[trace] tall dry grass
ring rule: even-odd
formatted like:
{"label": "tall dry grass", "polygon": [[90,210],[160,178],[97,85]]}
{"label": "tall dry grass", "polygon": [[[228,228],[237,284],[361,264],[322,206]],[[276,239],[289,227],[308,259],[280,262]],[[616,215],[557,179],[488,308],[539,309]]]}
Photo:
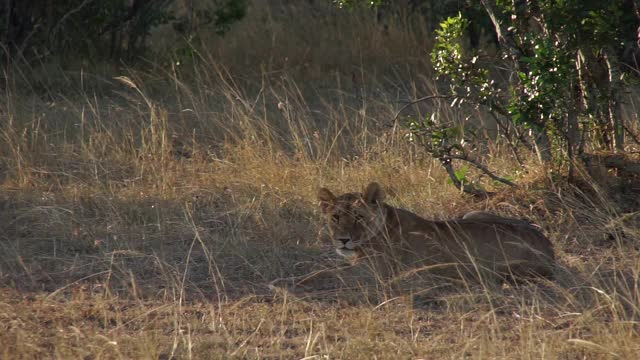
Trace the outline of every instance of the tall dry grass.
{"label": "tall dry grass", "polygon": [[[254,1],[249,18],[226,37],[205,39],[193,58],[174,62],[158,59],[133,68],[108,66],[83,69],[19,62],[6,71],[0,110],[0,347],[1,358],[439,358],[635,358],[640,351],[638,329],[640,309],[637,202],[624,196],[596,183],[578,190],[543,172],[529,154],[530,172],[517,175],[518,189],[495,188],[500,194],[488,201],[473,201],[449,185],[440,165],[405,140],[403,128],[392,122],[403,101],[438,91],[427,61],[428,39],[411,20],[392,25],[386,34],[376,27],[372,14],[339,12],[318,4],[270,4]],[[476,284],[434,286],[392,293],[365,269],[345,265],[319,235],[321,221],[314,195],[321,185],[340,192],[357,190],[373,179],[385,185],[389,202],[431,218],[449,218],[473,209],[486,209],[505,215],[527,217],[540,224],[556,246],[560,264],[555,281],[488,289]],[[481,158],[500,174],[513,175],[520,168],[498,142],[485,144]],[[432,111],[448,121],[461,121],[468,113],[437,103],[418,105],[408,113],[418,117]],[[478,125],[485,121],[481,112],[474,113]],[[635,116],[629,101],[625,116]]]}

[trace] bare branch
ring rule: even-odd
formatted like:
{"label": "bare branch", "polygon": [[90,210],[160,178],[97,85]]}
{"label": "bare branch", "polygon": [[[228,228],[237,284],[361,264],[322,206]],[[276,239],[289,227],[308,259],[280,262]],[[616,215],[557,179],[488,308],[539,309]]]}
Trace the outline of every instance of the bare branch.
{"label": "bare branch", "polygon": [[492,194],[485,191],[474,187],[468,184],[463,184],[457,177],[453,168],[451,164],[451,158],[441,158],[440,160],[442,165],[445,169],[453,183],[456,187],[464,192],[476,196],[480,196],[487,197]]}
{"label": "bare branch", "polygon": [[518,185],[506,179],[500,177],[496,175],[492,172],[484,165],[478,161],[470,158],[466,155],[461,155],[449,154],[448,157],[452,159],[462,160],[471,164],[480,170],[494,180],[505,184],[514,187]]}
{"label": "bare branch", "polygon": [[506,48],[514,59],[519,63],[524,54],[522,50],[518,47],[512,35],[500,22],[496,14],[495,7],[495,1],[491,0],[481,0],[481,3],[485,9],[493,24],[500,44]]}
{"label": "bare branch", "polygon": [[631,131],[627,126],[623,124],[624,129],[626,132],[632,139],[636,144],[640,144],[640,137],[636,134]]}
{"label": "bare branch", "polygon": [[[515,141],[514,141],[511,135],[511,127],[509,122],[503,123],[501,119],[499,119],[493,111],[489,111],[490,114],[494,119],[500,130],[504,135],[515,158],[521,168],[526,169],[526,165],[519,155],[517,146],[519,144]],[[517,126],[514,125],[513,128],[516,138],[516,140],[522,142],[527,148],[531,150],[531,147],[529,143],[525,141],[520,132],[518,131]]]}
{"label": "bare branch", "polygon": [[85,0],[77,7],[71,10],[64,15],[58,22],[51,32],[52,36],[56,36],[61,27],[71,15],[75,14],[88,4],[95,0]]}
{"label": "bare branch", "polygon": [[399,109],[392,120],[392,122],[396,122],[401,113],[409,107],[416,104],[427,100],[438,99],[449,99],[453,96],[449,95],[429,95],[431,96],[427,96],[413,100],[411,100],[404,105],[404,106]]}

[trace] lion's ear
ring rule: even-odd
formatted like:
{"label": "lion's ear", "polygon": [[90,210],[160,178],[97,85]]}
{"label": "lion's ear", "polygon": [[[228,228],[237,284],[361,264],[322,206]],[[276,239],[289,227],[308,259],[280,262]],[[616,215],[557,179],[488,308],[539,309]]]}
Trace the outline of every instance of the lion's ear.
{"label": "lion's ear", "polygon": [[371,182],[366,188],[363,194],[364,200],[369,204],[378,204],[384,202],[384,192],[379,184],[375,182]]}
{"label": "lion's ear", "polygon": [[333,206],[335,202],[336,197],[335,196],[331,191],[326,188],[322,187],[324,188],[319,189],[318,194],[317,196],[320,203],[320,206],[323,212],[328,212]]}

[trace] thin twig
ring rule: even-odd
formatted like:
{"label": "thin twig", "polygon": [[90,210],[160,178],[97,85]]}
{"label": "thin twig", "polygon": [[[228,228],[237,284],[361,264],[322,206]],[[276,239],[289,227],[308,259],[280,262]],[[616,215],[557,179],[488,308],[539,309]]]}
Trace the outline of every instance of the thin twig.
{"label": "thin twig", "polygon": [[[534,146],[526,139],[525,134],[519,131],[517,126],[513,125],[513,130],[517,140],[527,147],[530,151],[534,151]],[[503,116],[508,117],[509,115],[508,111],[507,111],[500,106],[495,106],[491,107],[489,112],[492,116],[497,122],[502,122],[496,115],[493,110],[494,110],[499,114]]]}
{"label": "thin twig", "polygon": [[[506,126],[501,119],[499,119],[493,111],[489,111],[490,114],[494,119],[499,128],[499,130],[503,133],[516,160],[522,169],[526,169],[526,167],[518,152],[517,146],[517,142],[514,142],[510,132],[510,128],[508,125],[508,121]],[[513,126],[514,132],[516,136],[516,140],[521,142],[527,146],[529,145],[521,138],[516,126]]]}
{"label": "thin twig", "polygon": [[408,101],[405,105],[398,110],[393,119],[393,123],[395,123],[402,112],[408,108],[409,107],[416,104],[427,100],[438,99],[448,99],[452,97],[451,95],[430,95],[424,97],[413,100]]}
{"label": "thin twig", "polygon": [[71,10],[64,15],[58,22],[51,32],[53,38],[54,37],[56,36],[60,28],[66,21],[70,16],[78,12],[79,11],[88,4],[95,0],[85,0],[77,7]]}
{"label": "thin twig", "polygon": [[631,136],[633,140],[636,144],[640,144],[640,138],[627,127],[629,126],[623,125],[625,131]]}

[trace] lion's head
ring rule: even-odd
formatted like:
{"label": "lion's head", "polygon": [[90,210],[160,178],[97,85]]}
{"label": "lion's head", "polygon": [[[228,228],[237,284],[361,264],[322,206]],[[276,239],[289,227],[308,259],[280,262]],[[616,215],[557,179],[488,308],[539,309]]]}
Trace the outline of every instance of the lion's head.
{"label": "lion's head", "polygon": [[383,202],[384,194],[379,184],[372,182],[366,188],[363,193],[347,193],[336,197],[331,191],[325,188],[321,188],[318,193],[318,198],[321,208],[327,219],[326,227],[339,255],[353,260],[362,254],[362,246],[384,231],[387,210]]}

